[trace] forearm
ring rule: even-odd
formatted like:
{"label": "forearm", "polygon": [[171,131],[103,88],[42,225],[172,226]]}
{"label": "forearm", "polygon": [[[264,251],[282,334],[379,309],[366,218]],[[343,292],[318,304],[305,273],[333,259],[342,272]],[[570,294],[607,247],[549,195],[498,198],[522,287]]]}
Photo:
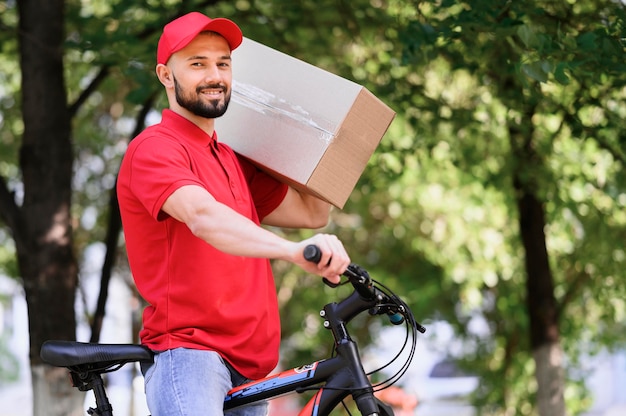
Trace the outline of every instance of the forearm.
{"label": "forearm", "polygon": [[297,245],[259,226],[252,221],[234,211],[228,207],[217,202],[210,208],[210,212],[201,212],[185,221],[194,235],[221,251],[238,256],[291,260],[297,249]]}
{"label": "forearm", "polygon": [[[200,186],[184,186],[175,191],[163,204],[162,210],[173,218],[186,224],[194,235],[221,251],[237,256],[287,260],[298,265],[308,272],[321,275],[336,283],[349,263],[350,259],[343,246],[336,236],[324,234],[317,234],[309,239],[298,242],[291,242],[258,225],[253,221],[241,215],[227,206],[217,201]],[[320,248],[322,255],[321,261],[317,264],[308,263],[303,256],[303,251],[307,244],[315,244]],[[330,208],[322,202],[310,201],[320,210],[327,215]],[[298,217],[298,212],[291,214],[291,221]]]}

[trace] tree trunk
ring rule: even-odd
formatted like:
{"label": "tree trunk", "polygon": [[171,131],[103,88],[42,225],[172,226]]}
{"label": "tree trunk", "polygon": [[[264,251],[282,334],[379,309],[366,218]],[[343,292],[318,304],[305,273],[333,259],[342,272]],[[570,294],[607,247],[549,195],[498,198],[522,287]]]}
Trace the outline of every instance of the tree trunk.
{"label": "tree trunk", "polygon": [[532,172],[541,168],[541,161],[533,148],[531,116],[534,112],[529,110],[522,119],[521,124],[525,128],[514,126],[510,128],[511,140],[515,154],[519,162],[518,168],[514,175],[514,184],[517,200],[520,230],[525,253],[526,285],[526,302],[530,325],[530,333],[531,347],[536,366],[535,375],[537,382],[537,408],[541,416],[562,416],[566,415],[564,399],[564,374],[562,366],[563,351],[560,345],[560,334],[558,318],[558,306],[555,299],[553,277],[550,269],[544,230],[546,226],[543,203],[536,195],[537,189],[534,185]]}
{"label": "tree trunk", "polygon": [[[22,72],[22,104],[24,131],[20,155],[24,189],[24,199],[12,230],[16,244],[19,269],[24,285],[29,316],[30,356],[33,379],[33,395],[45,395],[34,399],[34,415],[68,415],[77,403],[81,406],[82,394],[73,393],[65,372],[43,365],[39,355],[41,344],[48,339],[75,339],[76,322],[74,308],[78,269],[73,247],[71,219],[71,194],[73,157],[70,136],[70,117],[68,112],[63,71],[64,13],[64,0],[18,0],[20,64]],[[70,405],[64,404],[69,399]]]}
{"label": "tree trunk", "polygon": [[544,233],[545,224],[543,206],[533,195],[522,192],[518,202],[522,238],[526,254],[527,286],[527,308],[530,321],[530,330],[531,346],[536,367],[535,374],[537,381],[537,402],[539,414],[543,416],[556,416],[565,415],[564,393],[563,352],[560,343],[557,306],[554,294],[553,280],[549,266]]}

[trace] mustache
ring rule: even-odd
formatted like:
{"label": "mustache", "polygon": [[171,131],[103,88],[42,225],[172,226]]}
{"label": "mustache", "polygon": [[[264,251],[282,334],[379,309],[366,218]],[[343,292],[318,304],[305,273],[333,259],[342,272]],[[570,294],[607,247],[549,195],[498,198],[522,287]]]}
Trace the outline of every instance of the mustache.
{"label": "mustache", "polygon": [[225,93],[228,90],[226,86],[222,84],[218,83],[216,84],[211,84],[201,85],[196,88],[196,92],[199,93],[203,91],[204,90],[210,89],[215,90],[221,90]]}

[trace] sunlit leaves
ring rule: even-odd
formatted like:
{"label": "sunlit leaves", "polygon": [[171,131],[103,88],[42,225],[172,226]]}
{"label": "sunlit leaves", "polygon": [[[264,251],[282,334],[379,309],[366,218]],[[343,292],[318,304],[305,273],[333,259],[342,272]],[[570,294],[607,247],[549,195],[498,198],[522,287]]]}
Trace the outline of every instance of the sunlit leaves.
{"label": "sunlit leaves", "polygon": [[[413,244],[432,261],[444,266],[444,275],[459,286],[459,298],[466,310],[481,309],[494,325],[493,348],[513,348],[521,366],[529,363],[530,357],[521,358],[524,342],[512,343],[510,338],[525,328],[519,311],[525,308],[521,292],[524,285],[523,255],[516,239],[516,212],[510,185],[513,172],[540,187],[537,194],[545,198],[549,224],[546,231],[557,284],[556,296],[567,304],[567,313],[586,317],[593,308],[597,319],[611,322],[620,316],[620,306],[603,310],[593,296],[585,297],[585,310],[578,310],[569,297],[581,295],[605,278],[615,275],[624,262],[614,248],[623,240],[624,155],[621,137],[624,106],[624,9],[618,5],[602,2],[445,2],[416,4],[417,13],[401,15],[408,20],[399,32],[403,47],[403,64],[413,69],[416,82],[403,84],[408,93],[399,101],[423,148],[430,149],[417,162],[415,193],[422,195],[415,211],[424,219]],[[515,156],[525,143],[508,140],[510,128],[527,133],[538,159],[521,173]],[[507,385],[509,396],[496,399],[497,391],[483,392],[487,401],[512,400],[521,415],[528,406],[527,382],[521,382],[518,389]],[[583,333],[605,343],[604,329],[587,327],[581,322],[564,324],[563,337],[576,339]],[[493,258],[479,242],[483,231],[501,241]],[[485,309],[478,293],[496,293],[496,310]],[[505,370],[527,380],[533,371],[520,372],[510,357]],[[613,283],[600,294],[623,293],[623,285]],[[536,103],[530,125],[523,116],[532,103]],[[494,227],[493,221],[498,218],[498,207],[506,221]],[[580,384],[572,383],[567,391],[580,391]],[[577,349],[566,342],[568,354],[576,354]],[[483,185],[472,192],[469,184],[479,182]],[[471,275],[474,268],[484,273],[480,277]],[[512,325],[500,326],[498,319],[504,319]],[[510,259],[500,267],[494,266],[502,259]],[[582,402],[570,404],[571,409],[578,409]],[[478,215],[488,209],[489,217]]]}

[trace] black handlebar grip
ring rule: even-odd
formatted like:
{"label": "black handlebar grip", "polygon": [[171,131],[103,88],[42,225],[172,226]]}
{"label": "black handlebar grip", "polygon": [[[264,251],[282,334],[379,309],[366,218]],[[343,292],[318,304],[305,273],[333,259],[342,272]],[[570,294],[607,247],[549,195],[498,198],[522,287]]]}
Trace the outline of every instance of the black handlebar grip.
{"label": "black handlebar grip", "polygon": [[306,260],[318,264],[321,259],[321,252],[318,246],[312,244],[306,246],[303,252],[303,255]]}
{"label": "black handlebar grip", "polygon": [[[306,246],[303,252],[304,258],[308,261],[318,264],[321,259],[321,251],[318,246],[312,244]],[[339,286],[339,284],[335,284],[331,282],[325,278],[323,278],[323,282],[328,286],[332,288],[335,288]]]}

